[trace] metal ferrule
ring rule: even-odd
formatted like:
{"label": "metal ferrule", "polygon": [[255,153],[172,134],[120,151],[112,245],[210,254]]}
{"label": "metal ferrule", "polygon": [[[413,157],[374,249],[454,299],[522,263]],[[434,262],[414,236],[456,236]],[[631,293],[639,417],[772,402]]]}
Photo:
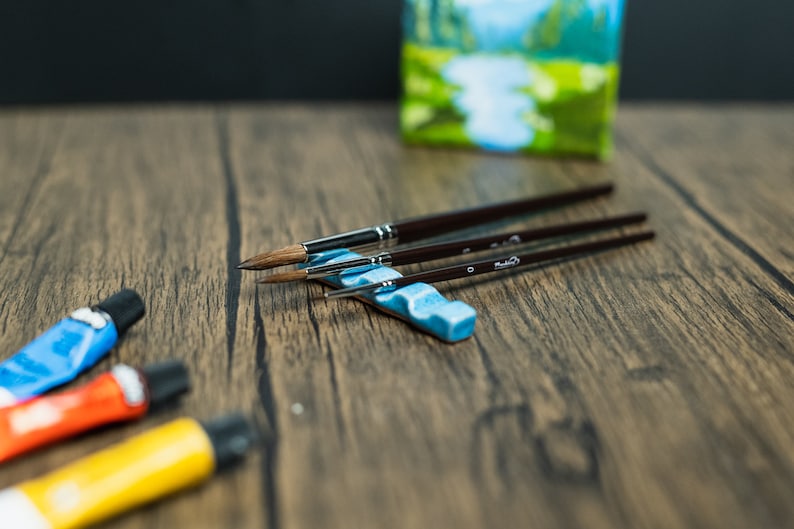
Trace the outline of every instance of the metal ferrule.
{"label": "metal ferrule", "polygon": [[335,249],[344,248],[351,248],[374,245],[378,247],[384,247],[396,243],[397,236],[397,230],[389,224],[384,224],[360,229],[316,239],[302,243],[302,245],[308,254],[312,254]]}
{"label": "metal ferrule", "polygon": [[391,264],[391,255],[387,252],[381,252],[381,253],[369,256],[364,256],[343,261],[307,267],[305,269],[308,279],[313,279],[350,272],[361,272],[376,266],[387,266]]}
{"label": "metal ferrule", "polygon": [[331,291],[325,293],[326,298],[331,299],[355,296],[368,293],[382,289],[391,287],[395,285],[394,280],[387,280],[381,282]]}
{"label": "metal ferrule", "polygon": [[397,231],[391,224],[387,223],[380,225],[371,227],[375,230],[379,237],[379,241],[384,245],[388,245],[395,244],[397,236],[398,236]]}

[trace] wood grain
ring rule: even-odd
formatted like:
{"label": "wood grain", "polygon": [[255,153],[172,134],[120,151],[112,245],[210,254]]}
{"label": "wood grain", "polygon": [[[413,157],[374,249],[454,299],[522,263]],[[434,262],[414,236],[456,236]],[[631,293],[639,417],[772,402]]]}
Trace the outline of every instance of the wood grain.
{"label": "wood grain", "polygon": [[[620,109],[615,160],[608,164],[401,147],[396,136],[396,112],[391,105],[272,105],[105,108],[0,110],[0,358],[5,358],[69,311],[126,286],[142,293],[149,311],[105,361],[78,383],[120,361],[138,364],[171,357],[186,359],[194,377],[194,390],[180,405],[135,424],[106,429],[0,466],[0,487],[10,486],[181,414],[204,419],[235,408],[250,414],[263,434],[259,449],[240,468],[191,491],[128,514],[101,527],[350,528],[502,527],[587,528],[793,527],[790,492],[794,486],[794,320],[792,238],[794,107],[639,106]],[[446,345],[354,300],[315,301],[323,287],[317,284],[253,285],[255,274],[236,271],[232,265],[260,251],[370,223],[549,192],[605,180],[616,181],[615,196],[529,219],[524,226],[646,209],[659,238],[652,243],[493,280],[484,277],[437,285],[442,294],[472,304],[480,315],[473,339]]]}

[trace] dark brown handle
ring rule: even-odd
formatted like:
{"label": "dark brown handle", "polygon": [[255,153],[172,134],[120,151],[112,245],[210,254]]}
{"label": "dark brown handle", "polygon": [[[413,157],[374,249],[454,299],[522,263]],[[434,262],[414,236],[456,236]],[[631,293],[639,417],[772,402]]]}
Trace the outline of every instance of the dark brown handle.
{"label": "dark brown handle", "polygon": [[425,238],[511,217],[584,200],[610,193],[615,187],[610,183],[535,198],[525,199],[447,213],[433,215],[394,222],[392,226],[396,229],[400,243],[407,243]]}
{"label": "dark brown handle", "polygon": [[648,217],[643,213],[637,213],[596,220],[586,221],[513,232],[506,232],[477,238],[452,241],[444,243],[420,246],[391,252],[391,265],[395,266],[416,263],[458,255],[463,255],[480,251],[567,235],[617,227],[642,222]]}
{"label": "dark brown handle", "polygon": [[562,247],[520,255],[514,255],[490,260],[486,260],[417,273],[395,279],[394,284],[398,286],[406,285],[418,282],[431,283],[455,279],[488,273],[504,271],[510,269],[552,260],[611,249],[651,239],[655,236],[654,232],[649,231],[640,233]]}

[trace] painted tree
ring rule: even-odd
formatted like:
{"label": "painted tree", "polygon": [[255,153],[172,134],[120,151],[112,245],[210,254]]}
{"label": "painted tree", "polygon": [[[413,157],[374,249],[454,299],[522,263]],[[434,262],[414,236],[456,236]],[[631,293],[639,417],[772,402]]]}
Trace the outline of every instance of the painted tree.
{"label": "painted tree", "polygon": [[565,28],[589,11],[586,0],[553,0],[548,10],[540,18],[537,24],[530,28],[524,38],[527,48],[533,51],[543,51],[555,49],[561,42]]}

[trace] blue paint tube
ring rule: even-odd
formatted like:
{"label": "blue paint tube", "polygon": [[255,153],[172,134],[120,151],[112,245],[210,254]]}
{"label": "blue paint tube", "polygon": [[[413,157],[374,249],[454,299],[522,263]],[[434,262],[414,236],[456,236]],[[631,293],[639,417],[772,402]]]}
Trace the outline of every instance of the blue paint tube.
{"label": "blue paint tube", "polygon": [[79,308],[0,364],[0,407],[9,406],[39,395],[55,387],[68,382],[97,363],[115,344],[121,335],[145,314],[144,302],[136,292],[126,289],[111,296],[95,306]]}

